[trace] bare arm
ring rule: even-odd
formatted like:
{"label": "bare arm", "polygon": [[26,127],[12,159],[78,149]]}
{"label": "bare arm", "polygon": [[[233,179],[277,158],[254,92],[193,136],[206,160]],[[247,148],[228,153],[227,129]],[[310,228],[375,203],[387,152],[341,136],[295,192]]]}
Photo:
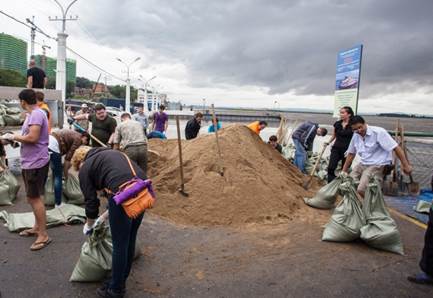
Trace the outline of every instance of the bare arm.
{"label": "bare arm", "polygon": [[66,180],[68,176],[68,172],[71,166],[71,162],[66,160],[65,161],[63,166],[64,172],[64,176]]}
{"label": "bare arm", "polygon": [[331,138],[328,142],[330,145],[336,138],[336,133],[334,128],[333,134]]}
{"label": "bare arm", "polygon": [[89,114],[80,114],[73,117],[75,120],[88,120],[89,116]]}
{"label": "bare arm", "polygon": [[394,150],[397,156],[401,162],[402,164],[402,168],[405,173],[409,175],[412,171],[412,167],[409,163],[405,155],[405,154],[400,146],[397,146]]}
{"label": "bare arm", "polygon": [[168,127],[168,118],[165,123],[164,132],[166,132]]}
{"label": "bare arm", "polygon": [[28,134],[23,136],[21,135],[15,135],[14,140],[23,143],[34,144],[38,142],[40,136],[41,130],[41,126],[39,125],[31,125],[29,128],[29,132]]}
{"label": "bare arm", "polygon": [[342,171],[348,173],[348,169],[349,169],[355,157],[355,154],[349,153],[348,154],[346,158],[346,160],[343,166]]}
{"label": "bare arm", "polygon": [[27,88],[32,88],[33,82],[33,76],[29,76],[27,79]]}

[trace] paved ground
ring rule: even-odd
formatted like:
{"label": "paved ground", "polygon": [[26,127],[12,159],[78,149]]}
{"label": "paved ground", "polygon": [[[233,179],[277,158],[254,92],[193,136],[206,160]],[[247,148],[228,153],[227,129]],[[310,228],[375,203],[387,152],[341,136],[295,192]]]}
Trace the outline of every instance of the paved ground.
{"label": "paved ground", "polygon": [[[404,243],[406,255],[402,256],[378,251],[367,247],[362,243],[339,244],[320,242],[322,227],[317,224],[295,223],[273,226],[251,226],[240,229],[233,229],[224,227],[206,228],[179,226],[147,213],[139,233],[140,245],[143,254],[136,262],[128,284],[128,297],[337,297],[433,297],[433,287],[413,285],[406,281],[407,274],[418,271],[418,260],[422,247],[424,230],[408,222],[397,219]],[[5,228],[0,227],[0,290],[3,297],[93,297],[98,284],[81,284],[68,282],[85,237],[81,233],[82,226],[62,226],[48,230],[54,241],[50,246],[38,253],[28,250],[33,240],[9,233]],[[8,211],[28,211],[29,207],[20,198],[15,206],[5,207]],[[311,212],[329,212],[315,210]]]}

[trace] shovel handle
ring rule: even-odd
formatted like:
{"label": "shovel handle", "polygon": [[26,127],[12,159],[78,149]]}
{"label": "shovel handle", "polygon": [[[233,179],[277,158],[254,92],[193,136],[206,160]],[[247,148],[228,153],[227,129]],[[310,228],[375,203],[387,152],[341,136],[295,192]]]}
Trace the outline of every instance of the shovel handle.
{"label": "shovel handle", "polygon": [[321,151],[315,164],[309,175],[311,179],[313,177],[316,170],[320,162],[322,156],[327,147],[327,145],[325,142],[324,144]]}

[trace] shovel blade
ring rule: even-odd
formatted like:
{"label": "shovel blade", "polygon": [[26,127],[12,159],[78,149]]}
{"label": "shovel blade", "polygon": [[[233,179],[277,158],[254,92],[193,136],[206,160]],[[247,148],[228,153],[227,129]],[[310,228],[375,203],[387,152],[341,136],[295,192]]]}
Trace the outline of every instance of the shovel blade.
{"label": "shovel blade", "polygon": [[419,183],[415,182],[411,182],[413,183],[409,183],[408,187],[409,191],[409,193],[413,196],[418,196],[420,193],[420,188]]}

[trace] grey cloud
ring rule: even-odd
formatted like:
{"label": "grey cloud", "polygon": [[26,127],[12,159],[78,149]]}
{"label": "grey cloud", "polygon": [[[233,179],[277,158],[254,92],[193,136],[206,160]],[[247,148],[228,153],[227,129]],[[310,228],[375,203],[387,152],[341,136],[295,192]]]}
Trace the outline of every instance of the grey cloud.
{"label": "grey cloud", "polygon": [[[364,44],[364,60],[361,86],[363,97],[384,92],[408,92],[423,87],[433,86],[433,35],[432,0],[406,1],[402,0],[364,1],[284,1],[244,0],[220,1],[180,0],[176,1],[160,0],[141,1],[137,0],[121,1],[101,0],[90,3],[86,2],[87,9],[81,16],[90,30],[106,45],[114,47],[129,47],[137,50],[150,48],[169,61],[180,61],[186,65],[190,73],[190,81],[198,86],[211,86],[217,84],[252,85],[269,88],[271,94],[291,91],[297,94],[333,94],[336,56],[337,51],[360,43]],[[97,7],[104,7],[103,13],[95,13]]]}

